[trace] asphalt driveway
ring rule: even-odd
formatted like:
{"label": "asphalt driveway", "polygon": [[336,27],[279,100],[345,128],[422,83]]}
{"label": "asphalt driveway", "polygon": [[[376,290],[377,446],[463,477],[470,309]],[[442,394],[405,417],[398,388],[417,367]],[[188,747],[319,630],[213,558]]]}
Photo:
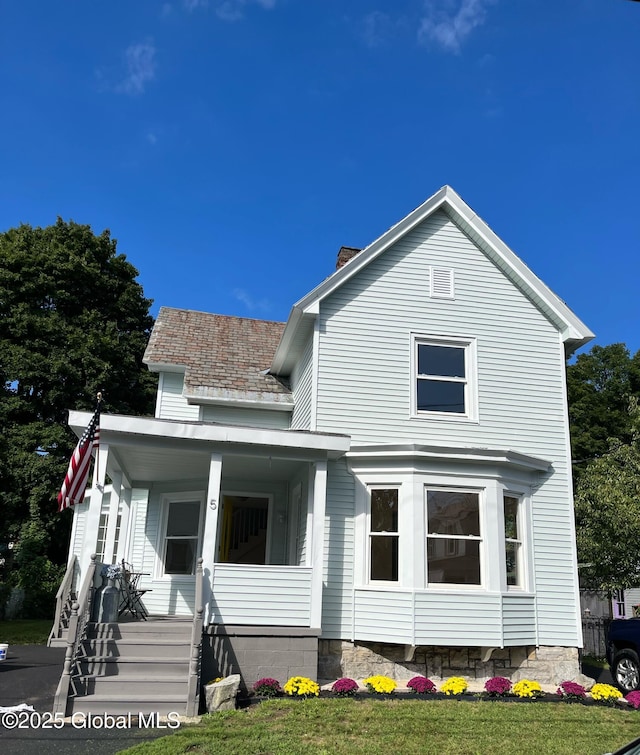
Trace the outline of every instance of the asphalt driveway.
{"label": "asphalt driveway", "polygon": [[[26,714],[21,715],[17,728],[15,716],[3,717],[0,712],[0,752],[4,755],[40,755],[44,752],[62,755],[112,755],[141,742],[166,735],[169,731],[160,729],[139,729],[135,720],[129,728],[84,728],[81,721],[74,726],[68,723],[62,729],[42,729],[42,719],[37,715],[28,718]],[[25,703],[33,706],[37,714],[51,713],[56,689],[62,671],[65,652],[65,648],[50,648],[40,645],[9,646],[7,661],[0,662],[0,707],[8,707]]]}

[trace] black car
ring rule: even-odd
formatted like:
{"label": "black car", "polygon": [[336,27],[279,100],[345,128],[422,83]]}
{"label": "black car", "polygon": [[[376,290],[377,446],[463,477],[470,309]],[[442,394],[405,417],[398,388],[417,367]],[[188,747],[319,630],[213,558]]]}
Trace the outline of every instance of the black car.
{"label": "black car", "polygon": [[640,688],[640,617],[626,620],[615,620],[611,622],[608,632],[606,646],[607,659],[615,682],[625,694]]}

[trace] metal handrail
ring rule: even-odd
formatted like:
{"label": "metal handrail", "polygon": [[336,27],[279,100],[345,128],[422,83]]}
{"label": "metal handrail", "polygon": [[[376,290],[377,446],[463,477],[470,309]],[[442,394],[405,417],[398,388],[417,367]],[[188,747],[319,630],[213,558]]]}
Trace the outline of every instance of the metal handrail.
{"label": "metal handrail", "polygon": [[203,616],[203,559],[199,558],[196,565],[195,602],[195,609],[191,636],[187,707],[186,715],[190,717],[198,715],[199,703],[202,642]]}
{"label": "metal handrail", "polygon": [[65,574],[56,594],[56,605],[54,621],[48,640],[48,646],[50,646],[53,640],[62,637],[63,628],[62,623],[64,609],[71,610],[71,596],[78,563],[76,555],[74,554],[68,564]]}
{"label": "metal handrail", "polygon": [[92,554],[91,561],[84,578],[78,601],[73,603],[68,629],[67,645],[63,670],[55,695],[53,709],[53,714],[60,713],[65,716],[70,685],[76,693],[78,692],[72,679],[79,674],[79,658],[81,645],[86,636],[86,631],[90,618],[92,601],[94,590],[94,579],[96,567],[96,554]]}

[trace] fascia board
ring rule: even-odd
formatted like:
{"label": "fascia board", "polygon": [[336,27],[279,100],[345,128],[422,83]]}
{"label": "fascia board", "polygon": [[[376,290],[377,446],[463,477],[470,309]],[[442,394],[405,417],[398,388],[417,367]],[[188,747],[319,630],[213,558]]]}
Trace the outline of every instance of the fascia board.
{"label": "fascia board", "polygon": [[189,405],[211,405],[257,409],[265,409],[279,411],[292,412],[294,408],[293,399],[289,396],[283,396],[281,400],[274,400],[263,398],[251,398],[248,394],[244,397],[207,396],[196,393],[183,392],[183,395]]}
{"label": "fascia board", "polygon": [[186,365],[168,363],[154,362],[144,362],[149,370],[152,372],[169,372],[181,374],[185,374],[187,369]]}
{"label": "fascia board", "polygon": [[276,375],[286,374],[286,370],[283,374],[283,372],[288,353],[302,319],[303,313],[295,304],[291,310],[279,343],[276,349],[269,372]]}
{"label": "fascia board", "polygon": [[531,455],[509,449],[491,448],[457,447],[433,446],[410,444],[380,444],[382,445],[352,446],[346,456],[352,466],[357,467],[358,460],[362,463],[372,462],[379,463],[382,459],[391,460],[409,460],[432,459],[461,462],[478,462],[510,465],[534,471],[545,472],[549,470],[552,465],[550,461]]}
{"label": "fascia board", "polygon": [[[100,429],[106,433],[118,433],[142,438],[161,438],[171,440],[188,440],[235,444],[247,446],[271,446],[275,448],[302,448],[334,455],[343,455],[350,448],[350,436],[345,435],[247,427],[211,423],[189,422],[123,415],[102,414],[100,418]],[[92,413],[69,410],[69,424],[79,438],[90,421]]]}
{"label": "fascia board", "polygon": [[452,219],[465,222],[480,238],[486,247],[503,261],[507,269],[512,272],[514,281],[540,309],[546,308],[555,315],[554,319],[565,340],[577,340],[585,343],[596,336],[573,312],[491,229],[464,201],[452,188],[448,187],[447,204],[451,209]]}

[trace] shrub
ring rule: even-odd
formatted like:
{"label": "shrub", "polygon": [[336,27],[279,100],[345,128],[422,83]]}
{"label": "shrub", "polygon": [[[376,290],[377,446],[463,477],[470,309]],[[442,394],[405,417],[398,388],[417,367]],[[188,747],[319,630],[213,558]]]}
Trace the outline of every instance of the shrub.
{"label": "shrub", "polygon": [[622,693],[616,688],[611,685],[600,683],[596,683],[591,690],[591,696],[594,700],[611,703],[615,703],[615,701],[623,697]]}
{"label": "shrub", "polygon": [[569,681],[564,681],[559,686],[556,692],[560,697],[568,701],[577,701],[584,700],[586,696],[586,691],[584,687],[577,683]]}
{"label": "shrub", "polygon": [[637,710],[640,706],[640,691],[634,691],[629,693],[624,697],[627,703]]}
{"label": "shrub", "polygon": [[493,696],[504,696],[510,692],[512,685],[511,681],[507,677],[497,676],[489,679],[485,682],[484,689],[487,694]]}
{"label": "shrub", "polygon": [[440,691],[447,695],[460,695],[467,691],[468,685],[467,681],[462,677],[451,677],[442,684]]}
{"label": "shrub", "polygon": [[340,678],[332,685],[332,690],[336,695],[345,697],[350,696],[354,696],[357,692],[359,688],[357,682],[350,678]]}
{"label": "shrub", "polygon": [[396,682],[388,677],[380,675],[374,675],[364,680],[364,684],[370,692],[378,694],[392,694],[395,690],[397,686]]}
{"label": "shrub", "polygon": [[319,685],[315,682],[308,678],[300,676],[294,676],[289,679],[284,686],[284,692],[288,695],[293,696],[295,695],[304,697],[315,696],[319,696]]}
{"label": "shrub", "polygon": [[513,685],[512,692],[517,696],[521,698],[534,698],[541,697],[543,694],[540,684],[536,681],[523,679]]}
{"label": "shrub", "polygon": [[275,697],[283,693],[278,681],[272,678],[262,678],[255,682],[253,686],[253,691],[257,694],[266,697]]}
{"label": "shrub", "polygon": [[433,681],[423,676],[415,676],[405,685],[414,692],[419,694],[432,693],[436,691],[436,686]]}

